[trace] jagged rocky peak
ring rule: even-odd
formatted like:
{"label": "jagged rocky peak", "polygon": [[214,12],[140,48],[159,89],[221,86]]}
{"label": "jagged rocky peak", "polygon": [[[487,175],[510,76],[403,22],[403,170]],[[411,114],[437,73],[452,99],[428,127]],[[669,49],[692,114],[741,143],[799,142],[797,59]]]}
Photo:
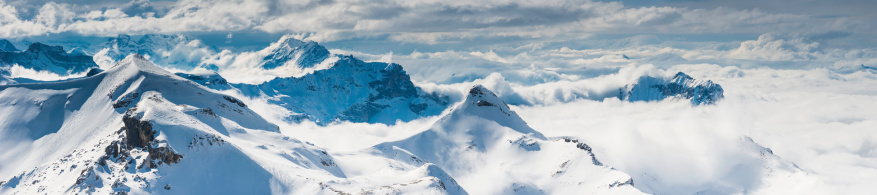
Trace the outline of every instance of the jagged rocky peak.
{"label": "jagged rocky peak", "polygon": [[97,66],[92,57],[79,52],[73,52],[69,53],[64,50],[62,46],[50,46],[39,42],[30,44],[27,50],[23,51],[19,51],[13,47],[13,51],[0,51],[0,65],[8,65],[17,64],[23,67],[41,71],[50,71],[57,74],[66,75],[72,73],[77,73],[86,71]]}
{"label": "jagged rocky peak", "polygon": [[696,79],[682,72],[678,72],[675,76],[669,79],[649,76],[643,76],[638,79],[637,83],[626,86],[619,90],[618,98],[624,100],[633,102],[636,101],[658,101],[667,98],[680,98],[689,99],[692,105],[705,105],[714,104],[719,100],[724,98],[723,94],[723,90],[721,86],[709,80],[704,81]]}
{"label": "jagged rocky peak", "polygon": [[277,42],[265,49],[270,49],[270,53],[262,59],[264,60],[262,67],[268,69],[273,69],[284,65],[288,62],[293,62],[302,68],[308,68],[320,63],[329,57],[330,53],[326,48],[313,41],[302,41],[288,35],[283,37]]}
{"label": "jagged rocky peak", "polygon": [[5,39],[0,39],[0,52],[14,52],[19,51],[12,43]]}
{"label": "jagged rocky peak", "polygon": [[293,112],[286,120],[292,122],[301,122],[308,119],[322,126],[337,120],[355,122],[394,124],[397,120],[408,121],[421,117],[440,114],[449,104],[449,98],[435,93],[427,93],[413,84],[409,76],[400,65],[377,62],[365,62],[350,56],[339,56],[338,60],[334,62],[331,67],[298,77],[277,78],[259,85],[233,84],[247,96],[260,96],[265,95],[273,97],[269,102],[281,105]]}

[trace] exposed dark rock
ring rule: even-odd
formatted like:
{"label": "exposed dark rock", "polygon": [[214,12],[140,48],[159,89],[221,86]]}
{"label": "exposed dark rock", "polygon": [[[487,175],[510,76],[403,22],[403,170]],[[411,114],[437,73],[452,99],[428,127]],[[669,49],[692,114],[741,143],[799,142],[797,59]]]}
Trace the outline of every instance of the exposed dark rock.
{"label": "exposed dark rock", "polygon": [[102,72],[103,72],[103,70],[98,68],[93,68],[91,69],[87,72],[86,77],[90,77],[98,74]]}
{"label": "exposed dark rock", "polygon": [[628,185],[633,186],[634,186],[634,183],[632,178],[624,182],[619,182],[617,181],[609,185],[610,189],[612,187],[619,187]]}
{"label": "exposed dark rock", "polygon": [[156,133],[152,128],[151,122],[147,121],[142,121],[127,114],[122,119],[125,126],[125,130],[127,139],[127,143],[128,149],[135,147],[139,148],[143,148],[149,146],[149,143],[153,141]]}
{"label": "exposed dark rock", "polygon": [[487,101],[481,100],[480,100],[475,104],[478,106],[491,106],[495,107],[497,105],[494,105],[494,104]]}
{"label": "exposed dark rock", "polygon": [[[183,156],[174,152],[173,149],[168,146],[156,146],[157,144],[155,140],[156,132],[153,128],[152,123],[148,121],[143,121],[130,115],[128,111],[123,117],[123,122],[125,125],[125,132],[127,143],[127,149],[129,150],[137,148],[142,149],[146,149],[148,153],[148,158],[144,159],[144,164],[151,168],[157,168],[159,165],[177,163]],[[111,152],[115,153],[114,149],[108,148],[108,154]]]}
{"label": "exposed dark rock", "polygon": [[237,99],[229,96],[223,96],[223,98],[232,103],[236,104],[241,107],[246,107],[246,105],[244,103]]}
{"label": "exposed dark rock", "polygon": [[576,147],[580,149],[588,152],[592,159],[592,163],[595,165],[600,166],[604,165],[598,160],[597,159],[592,151],[592,148],[588,145],[575,139],[572,139],[568,137],[564,137],[563,139],[565,142],[572,143],[576,143]]}
{"label": "exposed dark rock", "polygon": [[114,108],[121,108],[129,106],[132,102],[138,98],[140,94],[136,92],[132,92],[134,93],[127,94],[119,99],[117,100],[116,101],[113,105]]}
{"label": "exposed dark rock", "polygon": [[179,162],[183,156],[176,153],[169,147],[159,146],[161,147],[149,147],[148,150],[149,154],[146,160],[148,164],[149,168],[156,168],[160,165],[164,164],[167,165]]}

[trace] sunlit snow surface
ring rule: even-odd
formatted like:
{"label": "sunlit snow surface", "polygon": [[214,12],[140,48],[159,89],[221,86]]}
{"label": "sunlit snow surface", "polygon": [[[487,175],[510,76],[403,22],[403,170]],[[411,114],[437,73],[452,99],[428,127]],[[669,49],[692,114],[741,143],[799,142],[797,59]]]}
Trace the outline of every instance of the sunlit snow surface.
{"label": "sunlit snow surface", "polygon": [[[842,71],[825,69],[795,70],[725,67],[708,64],[685,64],[659,68],[651,65],[633,64],[599,76],[520,84],[494,72],[481,79],[444,84],[416,81],[417,93],[442,95],[450,105],[423,115],[410,114],[409,99],[391,99],[400,103],[385,111],[380,122],[356,123],[345,120],[288,120],[293,110],[277,102],[300,103],[296,95],[320,100],[319,106],[341,105],[327,99],[340,95],[275,92],[271,95],[262,95],[276,85],[265,85],[259,90],[240,90],[240,85],[255,85],[275,78],[309,78],[311,84],[324,79],[344,79],[348,77],[312,77],[318,71],[350,75],[362,73],[357,82],[374,82],[380,75],[334,68],[343,57],[329,57],[319,63],[307,59],[308,68],[300,65],[301,50],[292,49],[290,58],[265,58],[290,37],[286,37],[262,50],[240,53],[229,59],[204,57],[182,60],[191,70],[152,62],[173,63],[173,51],[154,56],[129,56],[116,64],[99,63],[106,71],[83,79],[83,75],[63,75],[11,66],[0,77],[0,160],[0,193],[108,193],[116,191],[135,193],[239,193],[312,194],[316,193],[489,194],[574,194],[581,193],[616,194],[741,194],[848,194],[873,190],[872,182],[877,180],[877,90],[877,72],[865,66]],[[635,85],[666,85],[677,81],[693,88],[717,90],[712,84],[721,84],[722,97],[715,101],[697,101],[685,95],[662,96],[660,91],[638,90]],[[127,140],[124,118],[149,121],[156,134],[150,146],[126,148],[127,155],[109,155]],[[252,60],[291,60],[270,70],[243,73],[241,77],[272,75],[252,83],[238,85],[224,78],[232,71],[258,67],[259,63],[243,63]],[[189,61],[218,61],[226,69],[215,72],[208,66]],[[166,49],[185,49],[182,44],[198,48],[198,43],[187,40]],[[385,119],[395,112],[407,114],[397,121]],[[359,100],[344,101],[343,109]],[[175,154],[179,161],[162,159]],[[96,61],[109,55],[95,54]],[[343,81],[321,87],[333,88]],[[624,96],[627,92],[646,96]],[[370,62],[381,66],[391,63]],[[162,162],[153,167],[148,162]]]}

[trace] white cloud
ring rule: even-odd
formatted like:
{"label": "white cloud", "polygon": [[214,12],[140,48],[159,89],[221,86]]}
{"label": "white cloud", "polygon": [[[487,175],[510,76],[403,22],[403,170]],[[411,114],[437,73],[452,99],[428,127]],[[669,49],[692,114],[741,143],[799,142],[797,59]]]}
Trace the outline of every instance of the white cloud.
{"label": "white cloud", "polygon": [[760,33],[772,31],[783,32],[824,31],[837,30],[859,32],[869,32],[873,29],[863,25],[843,25],[850,20],[865,23],[861,18],[846,17],[832,18],[819,18],[798,14],[768,13],[755,9],[736,9],[719,7],[711,9],[693,9],[682,7],[629,7],[617,2],[556,0],[550,1],[413,1],[387,0],[379,2],[351,0],[328,1],[228,0],[217,1],[185,0],[171,4],[157,15],[155,11],[126,14],[123,9],[155,7],[146,0],[125,4],[126,8],[47,3],[40,8],[33,19],[21,19],[16,8],[0,1],[0,6],[6,10],[0,20],[7,28],[26,29],[27,33],[14,33],[0,34],[4,37],[24,37],[47,33],[74,32],[89,35],[202,32],[222,32],[244,30],[261,30],[274,33],[310,33],[314,40],[324,41],[343,40],[358,37],[387,36],[390,40],[426,43],[430,44],[478,39],[486,37],[518,37],[544,39],[574,40],[592,34],[639,33],[665,33],[669,34],[692,33]]}
{"label": "white cloud", "polygon": [[767,34],[763,34],[756,40],[752,40],[741,43],[739,48],[730,52],[728,56],[733,58],[758,60],[779,61],[804,61],[814,59],[818,53],[815,53],[819,46],[819,42],[813,42],[805,40],[804,37],[800,37],[785,38],[776,33],[769,33]]}

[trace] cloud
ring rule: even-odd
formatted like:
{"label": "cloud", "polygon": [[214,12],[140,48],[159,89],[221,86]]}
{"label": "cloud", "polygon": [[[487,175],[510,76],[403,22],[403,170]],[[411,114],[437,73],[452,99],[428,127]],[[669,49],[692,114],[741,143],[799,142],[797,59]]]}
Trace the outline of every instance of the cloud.
{"label": "cloud", "polygon": [[[478,39],[486,37],[509,37],[572,40],[591,34],[646,33],[680,34],[727,33],[742,33],[828,31],[872,32],[873,28],[866,25],[866,19],[850,17],[828,18],[816,18],[804,14],[770,13],[756,9],[739,9],[720,7],[705,9],[666,6],[654,7],[630,7],[618,2],[557,0],[545,1],[406,1],[392,0],[370,1],[344,0],[333,1],[227,0],[215,1],[185,0],[172,3],[137,0],[138,1],[101,3],[91,2],[73,3],[35,2],[31,4],[19,2],[0,4],[7,12],[1,22],[4,26],[14,29],[26,29],[27,33],[8,33],[0,35],[9,38],[24,37],[49,33],[73,32],[88,35],[108,35],[123,34],[224,32],[247,30],[258,30],[274,33],[308,33],[318,41],[345,40],[366,37],[387,37],[391,40],[433,44]],[[39,5],[32,18],[18,11]]]}
{"label": "cloud", "polygon": [[757,40],[752,40],[741,43],[740,47],[732,51],[727,55],[733,58],[758,60],[777,61],[804,61],[814,59],[816,55],[820,55],[816,51],[819,47],[819,43],[806,40],[802,37],[781,37],[781,34],[772,33],[760,35]]}
{"label": "cloud", "polygon": [[[869,182],[877,178],[873,146],[877,138],[877,134],[866,126],[875,124],[877,113],[869,108],[873,106],[877,91],[866,86],[877,84],[877,73],[863,71],[842,75],[825,69],[801,70],[782,70],[766,68],[745,69],[704,64],[672,66],[666,72],[684,71],[696,78],[709,79],[723,85],[726,98],[714,106],[692,107],[683,101],[669,100],[650,102],[595,101],[586,99],[528,106],[513,107],[531,126],[549,136],[575,136],[590,144],[601,161],[633,176],[638,188],[660,194],[690,194],[707,189],[722,191],[743,189],[755,193],[790,190],[806,194],[835,193],[858,193],[872,190]],[[751,172],[760,168],[759,157],[739,146],[741,136],[750,136],[758,143],[771,149],[773,153],[798,165],[808,175],[776,176],[782,171],[773,169],[773,176],[761,177],[759,171]],[[526,98],[528,88],[512,87]],[[540,88],[551,92],[552,84],[546,84]],[[581,83],[593,83],[599,79],[584,79],[591,81]],[[557,85],[572,85],[560,81]],[[623,78],[620,73],[612,77]]]}

